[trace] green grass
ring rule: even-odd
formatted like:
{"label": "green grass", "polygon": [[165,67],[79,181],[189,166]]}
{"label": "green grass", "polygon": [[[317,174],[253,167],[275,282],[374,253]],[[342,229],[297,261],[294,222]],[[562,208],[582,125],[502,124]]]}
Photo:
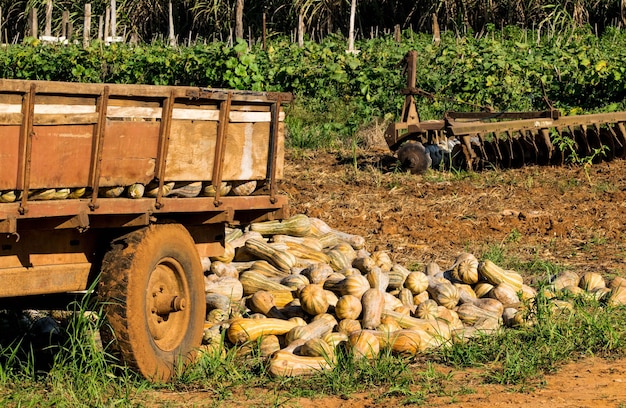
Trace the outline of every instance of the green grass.
{"label": "green grass", "polygon": [[354,126],[350,126],[349,122],[354,120],[353,115],[355,108],[339,99],[327,101],[316,98],[302,98],[295,101],[288,110],[286,118],[287,131],[286,144],[289,148],[298,150],[303,149],[335,149],[341,147],[350,147],[353,143]]}
{"label": "green grass", "polygon": [[501,242],[487,244],[483,250],[479,253],[479,259],[488,259],[505,269],[514,270],[520,273],[528,279],[532,277],[539,278],[548,278],[549,276],[556,275],[565,270],[564,266],[541,258],[539,255],[541,248],[533,249],[535,255],[529,259],[523,260],[519,258],[519,243],[521,239],[521,235],[517,230],[513,229]]}
{"label": "green grass", "polygon": [[0,349],[0,404],[6,406],[96,407],[118,405],[131,405],[136,395],[148,386],[147,382],[125,367],[120,366],[116,359],[99,343],[96,335],[102,323],[101,310],[87,312],[87,303],[71,305],[68,318],[61,328],[61,340],[41,348],[33,345],[27,333],[14,339]]}
{"label": "green grass", "polygon": [[615,308],[603,307],[595,300],[574,299],[574,308],[572,312],[554,309],[551,302],[540,294],[529,312],[535,317],[535,325],[526,328],[503,330],[495,336],[484,336],[469,344],[455,345],[442,351],[441,356],[443,362],[457,366],[484,367],[484,378],[487,382],[523,386],[534,382],[536,378],[555,371],[564,363],[585,356],[617,357],[623,356],[626,349],[626,330],[623,325],[626,318],[626,307]]}
{"label": "green grass", "polygon": [[[242,356],[242,348],[230,348],[224,353],[205,353],[195,364],[180,372],[171,383],[158,385],[150,384],[116,364],[115,359],[93,341],[98,322],[78,312],[66,327],[68,338],[57,350],[51,369],[46,373],[35,371],[32,355],[21,356],[16,343],[0,350],[3,363],[0,369],[0,404],[12,406],[54,406],[61,407],[88,406],[141,405],[154,398],[154,394],[163,391],[203,391],[217,404],[246,398],[275,406],[282,406],[297,398],[314,398],[327,395],[349,398],[356,393],[368,393],[377,403],[384,404],[387,399],[399,400],[406,404],[424,404],[433,396],[454,397],[476,391],[472,387],[452,380],[452,373],[467,367],[478,367],[483,382],[511,385],[523,390],[540,384],[544,375],[555,371],[566,362],[590,355],[612,358],[623,357],[626,350],[626,307],[610,308],[594,300],[570,299],[574,306],[572,312],[555,311],[546,298],[539,295],[536,302],[530,306],[529,315],[535,317],[535,325],[516,329],[504,329],[493,335],[476,338],[466,343],[449,345],[427,354],[410,358],[395,356],[383,351],[376,360],[355,359],[346,352],[340,352],[337,369],[319,373],[311,377],[289,378],[270,378],[254,344],[246,356]],[[263,388],[264,394],[255,391]]]}

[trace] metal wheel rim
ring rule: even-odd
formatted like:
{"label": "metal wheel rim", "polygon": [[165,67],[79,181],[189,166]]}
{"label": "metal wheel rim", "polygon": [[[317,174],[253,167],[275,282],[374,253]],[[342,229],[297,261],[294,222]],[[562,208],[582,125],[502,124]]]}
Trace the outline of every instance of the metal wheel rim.
{"label": "metal wheel rim", "polygon": [[[190,293],[184,269],[180,263],[172,258],[163,258],[155,267],[149,277],[146,296],[146,316],[150,335],[157,347],[164,351],[172,351],[183,341],[190,318]],[[184,308],[176,311],[174,307],[164,312],[164,305],[183,302]]]}

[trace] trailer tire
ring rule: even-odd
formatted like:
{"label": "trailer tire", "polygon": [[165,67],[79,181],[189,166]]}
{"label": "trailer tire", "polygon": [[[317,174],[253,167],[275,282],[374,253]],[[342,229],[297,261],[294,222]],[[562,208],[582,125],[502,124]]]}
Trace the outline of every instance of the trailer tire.
{"label": "trailer tire", "polygon": [[177,369],[192,361],[196,350],[200,346],[205,315],[204,281],[201,264],[193,239],[181,224],[158,224],[137,230],[115,240],[103,259],[98,289],[107,322],[101,331],[103,342],[111,345],[113,351],[124,363],[152,381],[168,381]]}

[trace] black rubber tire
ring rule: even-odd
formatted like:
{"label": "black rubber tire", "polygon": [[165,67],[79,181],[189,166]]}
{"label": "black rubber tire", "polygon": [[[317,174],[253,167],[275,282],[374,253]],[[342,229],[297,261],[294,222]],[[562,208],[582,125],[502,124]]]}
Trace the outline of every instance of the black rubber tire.
{"label": "black rubber tire", "polygon": [[428,153],[422,143],[414,141],[409,141],[401,146],[397,151],[397,155],[403,169],[408,170],[413,174],[423,174],[430,168],[432,161]]}
{"label": "black rubber tire", "polygon": [[102,339],[106,344],[111,343],[114,351],[125,364],[152,381],[168,381],[178,368],[192,361],[196,350],[201,343],[205,313],[204,279],[199,257],[193,239],[181,224],[158,224],[137,230],[115,240],[110,251],[104,256],[98,290],[99,297],[102,302],[107,322],[101,331]]}

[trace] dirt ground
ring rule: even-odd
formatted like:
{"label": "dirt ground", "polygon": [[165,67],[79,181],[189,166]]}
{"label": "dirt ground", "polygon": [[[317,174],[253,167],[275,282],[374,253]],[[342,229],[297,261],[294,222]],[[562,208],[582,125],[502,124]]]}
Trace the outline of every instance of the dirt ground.
{"label": "dirt ground", "polygon": [[[383,152],[291,154],[287,159],[286,178],[280,189],[290,196],[293,212],[321,218],[336,229],[365,236],[369,249],[387,249],[395,261],[414,268],[434,260],[444,267],[449,266],[460,252],[469,251],[480,257],[493,248],[502,249],[509,258],[518,259],[520,264],[554,265],[577,272],[598,271],[608,278],[618,275],[626,276],[626,160],[618,160],[586,167],[531,167],[466,174],[455,172],[432,172],[419,176],[402,173],[394,168],[394,160]],[[609,361],[588,358],[564,366],[557,373],[546,376],[533,389],[517,390],[507,387],[482,384],[473,371],[454,371],[454,378],[475,391],[427,399],[427,405],[453,407],[519,407],[523,406],[578,407],[626,407],[626,360]],[[404,398],[377,400],[377,390],[371,393],[352,396],[348,399],[332,398],[290,401],[289,405],[306,407],[364,407],[401,405]],[[527,271],[518,270],[530,279]]]}
{"label": "dirt ground", "polygon": [[282,190],[290,196],[293,212],[321,218],[336,229],[365,236],[370,250],[376,247],[390,251],[395,261],[409,266],[435,260],[443,267],[449,266],[460,252],[467,251],[480,256],[491,247],[501,246],[509,250],[514,243],[515,251],[510,256],[528,262],[538,260],[557,264],[580,273],[591,270],[605,273],[607,277],[626,274],[626,161],[620,160],[592,165],[586,169],[579,167],[530,167],[469,173],[431,171],[422,177],[395,171],[393,159],[382,153],[348,154],[319,153],[289,158]]}
{"label": "dirt ground", "polygon": [[218,402],[214,394],[206,392],[161,392],[154,402],[156,406],[179,407],[217,407],[228,408],[251,407],[328,408],[360,408],[418,406],[454,408],[533,407],[568,408],[623,408],[626,404],[626,360],[609,361],[593,358],[583,360],[565,365],[557,373],[547,376],[533,388],[522,390],[511,387],[482,383],[476,370],[453,371],[450,382],[454,384],[455,393],[442,390],[442,396],[429,397],[419,402],[408,402],[407,395],[418,390],[408,390],[404,395],[400,393],[390,396],[382,396],[385,390],[372,389],[371,391],[345,396],[323,396],[312,398],[290,398],[267,389],[254,389],[250,390],[234,389],[231,397]]}

